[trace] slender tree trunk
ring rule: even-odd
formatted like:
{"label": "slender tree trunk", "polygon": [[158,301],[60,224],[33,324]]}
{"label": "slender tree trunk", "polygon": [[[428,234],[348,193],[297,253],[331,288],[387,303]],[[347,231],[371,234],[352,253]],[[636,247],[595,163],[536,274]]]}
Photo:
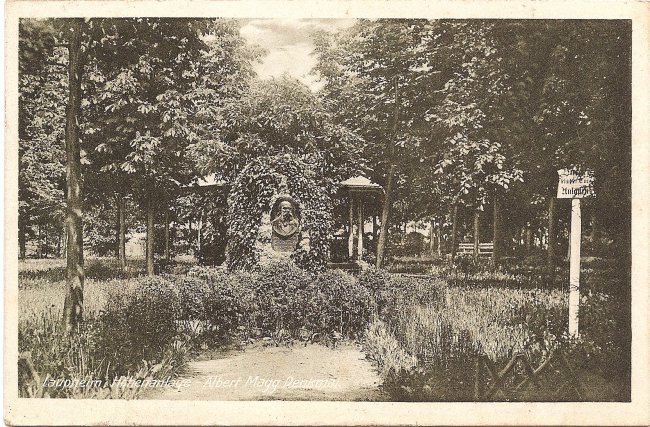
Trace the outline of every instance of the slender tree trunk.
{"label": "slender tree trunk", "polygon": [[526,254],[528,255],[531,253],[532,249],[533,238],[533,234],[531,226],[528,224],[526,227],[525,232],[525,236]]}
{"label": "slender tree trunk", "polygon": [[168,206],[165,211],[165,233],[164,237],[165,239],[165,258],[167,263],[169,263],[170,259],[170,243],[169,222],[169,211]]}
{"label": "slender tree trunk", "polygon": [[555,255],[554,253],[556,241],[556,233],[555,202],[555,198],[552,194],[549,201],[548,216],[548,225],[547,248],[547,266],[549,274],[554,274],[555,264]]}
{"label": "slender tree trunk", "polygon": [[452,261],[454,260],[456,255],[457,249],[457,229],[458,209],[458,205],[453,205],[452,221],[452,225],[451,248],[451,257]]}
{"label": "slender tree trunk", "polygon": [[83,69],[81,58],[81,38],[83,19],[79,18],[74,18],[69,21],[68,62],[68,103],[66,111],[66,127],[65,131],[66,163],[67,207],[66,211],[67,249],[67,262],[66,271],[67,293],[64,304],[63,317],[66,331],[71,331],[83,320],[83,299],[84,277],[83,252],[82,200],[79,135],[78,125],[80,116],[81,88],[81,74]]}
{"label": "slender tree trunk", "polygon": [[115,235],[115,245],[114,250],[115,258],[119,260],[120,258],[120,218],[121,212],[119,200],[120,200],[120,196],[116,194],[115,199],[115,204],[116,208],[115,213],[115,229],[114,227]]}
{"label": "slender tree trunk", "polygon": [[479,236],[480,228],[480,214],[477,210],[474,214],[474,222],[473,226],[474,226],[473,232],[474,242],[474,249],[473,247],[475,261],[476,259],[477,261],[479,256],[479,252],[480,234]]}
{"label": "slender tree trunk", "polygon": [[42,248],[43,250],[42,239],[42,226],[39,224],[37,227],[38,230],[37,235],[37,258],[41,259],[43,257],[43,253]]}
{"label": "slender tree trunk", "polygon": [[120,262],[121,269],[125,271],[126,265],[126,258],[125,247],[126,239],[125,235],[126,233],[125,210],[125,200],[123,195],[119,195],[117,200],[119,214],[118,221],[119,236],[118,239],[118,255]]}
{"label": "slender tree trunk", "polygon": [[147,204],[147,214],[146,237],[146,257],[147,275],[154,275],[154,217],[153,198],[150,190],[148,197]]}
{"label": "slender tree trunk", "polygon": [[385,190],[385,198],[382,210],[379,240],[378,242],[377,253],[376,267],[381,268],[384,262],[386,241],[387,241],[388,229],[390,214],[392,199],[395,165],[391,165],[389,169],[386,189]]}
{"label": "slender tree trunk", "polygon": [[435,231],[435,220],[432,218],[430,221],[430,234],[429,251],[431,256],[433,256],[435,252],[435,236],[436,238]]}
{"label": "slender tree trunk", "polygon": [[202,213],[197,224],[197,253],[199,257],[201,256],[202,242],[202,224],[203,220]]}
{"label": "slender tree trunk", "polygon": [[62,245],[63,249],[62,254],[63,258],[67,259],[67,247],[68,237],[67,230],[64,223],[64,227],[62,235]]}
{"label": "slender tree trunk", "polygon": [[441,218],[438,222],[437,231],[437,253],[438,257],[442,257],[442,220]]}
{"label": "slender tree trunk", "polygon": [[49,254],[49,249],[48,251],[49,246],[48,237],[48,231],[47,226],[44,227],[43,236],[43,241],[44,239],[43,246],[43,257],[46,258],[47,258]]}
{"label": "slender tree trunk", "polygon": [[19,255],[20,259],[26,259],[26,241],[27,225],[25,220],[19,217]]}
{"label": "slender tree trunk", "polygon": [[375,254],[376,254],[377,246],[377,230],[378,228],[377,217],[374,213],[372,217],[373,221],[372,229],[373,245],[375,250]]}
{"label": "slender tree trunk", "polygon": [[[388,234],[390,214],[392,204],[395,169],[396,141],[388,141],[389,147],[389,160],[390,164],[387,176],[387,182],[385,190],[385,194],[384,203],[382,208],[381,221],[381,227],[377,251],[376,267],[380,269],[383,265],[385,256],[385,250]],[[396,140],[398,131],[399,119],[399,103],[398,82],[397,75],[394,78],[394,91],[395,105],[394,116],[393,133],[392,138]]]}
{"label": "slender tree trunk", "polygon": [[492,263],[493,267],[498,267],[501,255],[501,247],[503,239],[501,233],[500,202],[497,194],[496,196],[495,194],[493,204],[493,242]]}

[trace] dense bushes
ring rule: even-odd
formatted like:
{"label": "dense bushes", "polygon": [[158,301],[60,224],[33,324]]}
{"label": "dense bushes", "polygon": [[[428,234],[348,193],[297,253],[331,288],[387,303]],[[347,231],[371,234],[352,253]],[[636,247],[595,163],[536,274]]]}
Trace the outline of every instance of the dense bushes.
{"label": "dense bushes", "polygon": [[[184,362],[188,349],[178,322],[180,311],[178,292],[169,282],[161,278],[144,278],[133,281],[113,281],[102,309],[96,313],[89,309],[83,323],[72,335],[65,332],[60,321],[61,315],[59,309],[23,317],[19,323],[19,350],[23,356],[19,364],[19,392],[21,396],[46,397],[67,397],[134,398],[139,388],[118,380],[124,377],[130,380],[160,379],[173,374]],[[48,378],[54,380],[76,382],[93,380],[92,386],[45,386]]]}
{"label": "dense bushes", "polygon": [[355,338],[364,330],[370,320],[371,292],[353,277],[341,271],[328,271],[315,275],[310,275],[289,262],[274,262],[254,273],[228,272],[218,269],[196,268],[188,273],[203,283],[196,283],[183,279],[178,282],[179,290],[191,284],[192,289],[181,290],[182,295],[190,295],[187,300],[192,300],[192,307],[200,307],[204,311],[186,309],[192,320],[197,320],[204,323],[204,331],[211,333],[218,329],[221,337],[236,337],[243,340],[253,337],[281,337],[289,339],[304,339],[315,334],[330,335],[334,332]]}

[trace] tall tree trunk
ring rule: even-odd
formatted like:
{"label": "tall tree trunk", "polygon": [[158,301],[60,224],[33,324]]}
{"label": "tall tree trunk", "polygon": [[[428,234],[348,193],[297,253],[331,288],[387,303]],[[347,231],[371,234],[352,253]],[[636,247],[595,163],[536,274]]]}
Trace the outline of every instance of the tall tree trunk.
{"label": "tall tree trunk", "polygon": [[116,206],[115,215],[115,224],[114,222],[115,228],[114,227],[115,234],[115,239],[114,254],[116,259],[120,260],[120,217],[121,211],[119,201],[121,196],[117,195],[115,197],[115,208]]}
{"label": "tall tree trunk", "polygon": [[451,257],[452,261],[454,260],[456,255],[457,249],[457,229],[458,209],[458,205],[453,205],[452,221],[452,225],[451,248]]}
{"label": "tall tree trunk", "polygon": [[48,237],[48,231],[47,226],[44,227],[43,236],[43,257],[46,258],[47,258],[49,254],[49,249],[48,251],[49,246]]}
{"label": "tall tree trunk", "polygon": [[[385,190],[385,194],[384,203],[382,209],[380,234],[377,249],[376,267],[380,269],[383,265],[385,256],[385,249],[389,226],[390,214],[392,202],[395,170],[396,141],[388,141],[389,147],[389,160],[390,164],[387,176],[387,182]],[[392,138],[396,140],[398,130],[399,120],[399,103],[398,82],[397,75],[394,78],[394,93],[395,105],[394,116],[393,133]]]}
{"label": "tall tree trunk", "polygon": [[391,165],[388,174],[387,185],[385,191],[385,198],[382,210],[379,240],[377,248],[377,254],[376,267],[381,268],[384,262],[386,241],[387,241],[388,229],[392,199],[394,175],[395,165]]}
{"label": "tall tree trunk", "polygon": [[26,221],[19,216],[18,225],[19,223],[19,255],[20,259],[25,259],[26,255],[27,227]]}
{"label": "tall tree trunk", "polygon": [[148,197],[147,204],[147,210],[146,217],[147,215],[146,236],[146,257],[147,275],[154,275],[154,217],[153,198],[150,190]]}
{"label": "tall tree trunk", "polygon": [[199,257],[201,256],[202,242],[202,233],[203,217],[201,212],[201,216],[199,218],[197,225],[197,253]]}
{"label": "tall tree trunk", "polygon": [[165,211],[165,232],[164,236],[165,240],[165,258],[167,263],[169,263],[170,259],[170,243],[169,222],[169,208],[167,207]]}
{"label": "tall tree trunk", "polygon": [[431,256],[433,256],[435,252],[435,236],[436,238],[435,231],[435,226],[436,228],[435,220],[433,217],[430,221],[430,234],[429,251]]}
{"label": "tall tree trunk", "polygon": [[525,236],[526,254],[528,255],[530,254],[532,249],[533,235],[532,229],[529,223],[527,225],[525,229]]}
{"label": "tall tree trunk", "polygon": [[126,232],[125,211],[125,199],[123,195],[119,195],[117,203],[119,212],[118,219],[118,228],[119,232],[118,243],[118,255],[120,262],[121,269],[125,271],[126,265],[126,259],[125,246],[126,240],[125,236]]}
{"label": "tall tree trunk", "polygon": [[556,241],[556,225],[555,198],[552,194],[549,201],[548,216],[548,224],[547,247],[547,266],[549,274],[554,274],[555,264],[555,253],[554,253]]}
{"label": "tall tree trunk", "polygon": [[477,261],[479,256],[480,230],[480,215],[479,211],[475,211],[474,216],[473,232],[474,242],[474,249],[473,247],[475,261],[476,259]]}
{"label": "tall tree trunk", "polygon": [[493,204],[493,242],[492,263],[493,267],[498,267],[501,255],[502,237],[501,232],[500,203],[498,195],[495,194]]}
{"label": "tall tree trunk", "polygon": [[377,245],[377,230],[378,226],[377,221],[377,217],[374,213],[372,217],[373,222],[372,227],[372,234],[374,250],[376,255]]}
{"label": "tall tree trunk", "polygon": [[43,257],[43,253],[42,248],[43,250],[42,239],[42,226],[39,224],[37,227],[38,232],[37,233],[37,258],[41,259]]}
{"label": "tall tree trunk", "polygon": [[67,262],[66,271],[67,293],[64,304],[63,317],[66,331],[70,331],[83,320],[83,295],[84,281],[83,248],[82,203],[79,130],[78,125],[80,116],[82,63],[81,58],[81,38],[83,19],[79,18],[72,18],[69,23],[70,32],[68,46],[69,57],[68,62],[68,103],[66,111],[66,127],[65,132],[66,164],[67,205],[65,222],[67,233]]}
{"label": "tall tree trunk", "polygon": [[438,257],[442,257],[442,218],[438,221],[437,230],[437,253]]}

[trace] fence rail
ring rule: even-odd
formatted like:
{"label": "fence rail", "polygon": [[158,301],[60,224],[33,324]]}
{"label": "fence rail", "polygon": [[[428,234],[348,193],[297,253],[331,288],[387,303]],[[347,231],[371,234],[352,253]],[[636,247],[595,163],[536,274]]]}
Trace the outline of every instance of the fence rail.
{"label": "fence rail", "polygon": [[[474,394],[477,401],[505,400],[507,401],[530,400],[530,395],[537,395],[545,400],[558,400],[568,392],[571,400],[582,400],[584,395],[581,385],[565,355],[560,349],[550,351],[548,355],[538,366],[534,368],[526,352],[516,352],[502,369],[498,369],[495,363],[485,355],[479,356],[476,362],[476,374]],[[562,378],[557,388],[550,382],[556,380],[544,377],[550,373],[551,369]],[[531,384],[534,388],[531,393],[530,388]]]}
{"label": "fence rail", "polygon": [[[478,248],[479,256],[488,256],[492,255],[494,249],[493,242],[487,243],[479,243]],[[458,254],[474,254],[474,243],[459,243],[458,248]]]}

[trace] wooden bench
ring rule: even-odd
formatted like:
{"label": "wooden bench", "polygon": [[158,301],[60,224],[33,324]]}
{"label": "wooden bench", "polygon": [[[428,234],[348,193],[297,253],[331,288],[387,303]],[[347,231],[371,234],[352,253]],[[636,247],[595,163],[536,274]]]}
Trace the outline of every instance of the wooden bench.
{"label": "wooden bench", "polygon": [[[494,247],[492,241],[487,243],[479,243],[479,254],[477,255],[484,257],[488,257],[492,255]],[[467,254],[474,255],[474,243],[459,243],[457,254]]]}

